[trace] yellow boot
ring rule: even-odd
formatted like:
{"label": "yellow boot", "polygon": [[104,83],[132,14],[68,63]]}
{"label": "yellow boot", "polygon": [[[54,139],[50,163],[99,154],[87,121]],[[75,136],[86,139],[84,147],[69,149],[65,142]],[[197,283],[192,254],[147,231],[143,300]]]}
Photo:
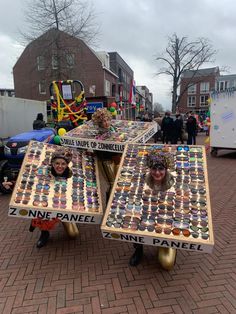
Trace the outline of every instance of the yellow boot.
{"label": "yellow boot", "polygon": [[176,260],[176,253],[177,255],[176,249],[170,248],[159,247],[158,250],[158,260],[163,269],[168,270],[172,270],[175,264]]}
{"label": "yellow boot", "polygon": [[79,230],[76,224],[71,222],[62,222],[64,228],[67,234],[70,238],[74,238],[79,235]]}

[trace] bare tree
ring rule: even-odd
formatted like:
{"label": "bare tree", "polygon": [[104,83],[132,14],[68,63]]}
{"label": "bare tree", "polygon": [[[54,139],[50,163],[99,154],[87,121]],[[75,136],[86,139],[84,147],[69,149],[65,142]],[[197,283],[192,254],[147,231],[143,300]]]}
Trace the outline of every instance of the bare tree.
{"label": "bare tree", "polygon": [[26,30],[21,32],[23,39],[28,43],[40,36],[50,29],[54,28],[55,29],[66,32],[68,34],[81,39],[88,44],[95,44],[97,37],[99,34],[99,27],[96,21],[96,15],[92,5],[83,0],[28,0],[28,2],[25,11],[25,17],[27,26]]}
{"label": "bare tree", "polygon": [[[74,64],[76,63],[75,57],[78,50],[75,44],[69,40],[70,36],[78,38],[82,40],[87,44],[95,46],[99,35],[99,26],[96,21],[96,15],[92,6],[84,0],[28,0],[25,11],[26,29],[20,31],[24,46],[37,39],[38,50],[38,54],[44,62],[43,67],[45,69],[42,73],[42,79],[47,81],[71,79],[75,70]],[[30,70],[34,72],[39,64]]]}
{"label": "bare tree", "polygon": [[161,104],[157,102],[156,101],[153,105],[154,111],[154,115],[155,115],[164,111],[162,104]]}
{"label": "bare tree", "polygon": [[188,41],[188,38],[186,37],[179,38],[175,33],[172,36],[168,38],[168,45],[165,51],[161,56],[157,56],[156,60],[164,65],[162,66],[156,74],[157,75],[163,74],[168,75],[172,77],[172,112],[175,112],[177,106],[181,99],[182,95],[178,95],[179,85],[180,87],[181,75],[187,70],[193,70],[193,79],[198,69],[205,63],[209,62],[213,62],[212,57],[216,54],[216,50],[214,50],[208,39],[204,38],[199,38],[194,41]]}

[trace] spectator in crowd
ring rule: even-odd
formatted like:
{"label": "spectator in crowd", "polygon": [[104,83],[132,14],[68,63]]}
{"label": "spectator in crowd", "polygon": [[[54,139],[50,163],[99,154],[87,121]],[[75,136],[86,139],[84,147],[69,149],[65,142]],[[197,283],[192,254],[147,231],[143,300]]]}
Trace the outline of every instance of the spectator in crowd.
{"label": "spectator in crowd", "polygon": [[37,119],[33,121],[33,129],[35,130],[39,130],[45,127],[46,125],[46,124],[43,118],[44,118],[42,113],[38,113],[36,118]]}
{"label": "spectator in crowd", "polygon": [[174,122],[174,131],[173,133],[174,137],[173,144],[177,144],[179,139],[181,142],[182,145],[184,143],[183,138],[183,120],[180,114],[176,114],[176,120]]}
{"label": "spectator in crowd", "polygon": [[188,114],[188,116],[186,124],[186,130],[188,134],[187,144],[190,145],[196,145],[196,140],[197,126],[197,122],[192,111],[191,110]]}
{"label": "spectator in crowd", "polygon": [[162,142],[167,144],[170,143],[168,142],[173,143],[173,120],[170,116],[170,112],[168,110],[165,114],[165,115],[162,120],[161,128],[162,132]]}
{"label": "spectator in crowd", "polygon": [[143,117],[143,121],[145,122],[149,122],[150,121],[149,116],[148,110],[146,108],[146,111]]}
{"label": "spectator in crowd", "polygon": [[161,126],[162,122],[162,118],[160,114],[158,113],[157,113],[155,118],[154,116],[154,120],[157,124],[157,131],[154,136],[154,142],[157,143],[160,138],[161,141],[162,137]]}

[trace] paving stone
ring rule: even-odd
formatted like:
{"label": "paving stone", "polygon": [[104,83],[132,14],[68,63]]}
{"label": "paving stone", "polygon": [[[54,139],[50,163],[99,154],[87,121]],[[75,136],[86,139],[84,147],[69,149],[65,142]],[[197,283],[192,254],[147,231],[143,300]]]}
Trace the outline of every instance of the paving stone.
{"label": "paving stone", "polygon": [[[132,244],[115,241],[110,241],[102,238],[99,226],[81,225],[79,238],[72,241],[67,238],[61,225],[52,233],[48,245],[39,250],[34,247],[40,232],[28,233],[29,221],[25,219],[10,218],[6,215],[10,197],[0,194],[0,313],[37,313],[41,314],[86,313],[188,313],[236,313],[236,277],[235,273],[236,255],[236,235],[235,231],[236,211],[236,190],[235,186],[236,178],[236,151],[220,151],[219,157],[214,158],[207,154],[210,192],[215,240],[215,247],[211,255],[185,251],[178,251],[176,264],[173,270],[169,272],[162,270],[155,259],[157,248],[153,247],[145,247],[145,256],[141,265],[134,269],[128,265],[129,259],[133,251]],[[197,138],[198,144],[204,144],[205,136],[199,134]]]}

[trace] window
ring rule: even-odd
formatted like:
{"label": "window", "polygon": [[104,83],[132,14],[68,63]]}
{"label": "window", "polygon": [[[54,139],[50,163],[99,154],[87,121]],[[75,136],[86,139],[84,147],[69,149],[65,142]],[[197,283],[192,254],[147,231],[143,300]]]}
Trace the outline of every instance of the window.
{"label": "window", "polygon": [[110,96],[110,91],[111,85],[110,81],[106,80],[105,81],[105,96]]}
{"label": "window", "polygon": [[95,95],[96,89],[96,85],[93,85],[89,86],[89,93],[93,95],[94,97]]}
{"label": "window", "polygon": [[40,72],[40,70],[44,70],[45,68],[45,60],[44,56],[38,56],[37,59],[37,68]]}
{"label": "window", "polygon": [[208,106],[208,102],[207,101],[209,97],[208,95],[201,95],[200,98],[200,106]]}
{"label": "window", "polygon": [[201,82],[200,85],[200,92],[203,93],[208,93],[209,91],[209,82]]}
{"label": "window", "polygon": [[73,68],[73,67],[75,64],[75,55],[70,53],[69,53],[67,54],[66,55],[66,63],[68,68]]}
{"label": "window", "polygon": [[114,84],[112,84],[112,97],[115,97],[116,91],[116,85]]}
{"label": "window", "polygon": [[190,96],[189,95],[188,100],[187,106],[190,107],[195,107],[196,105],[196,96]]}
{"label": "window", "polygon": [[196,92],[196,84],[189,84],[188,87],[188,94],[195,94]]}
{"label": "window", "polygon": [[46,94],[46,82],[47,81],[43,80],[39,82],[39,93],[42,94]]}
{"label": "window", "polygon": [[122,72],[120,67],[118,70],[119,82],[122,82]]}
{"label": "window", "polygon": [[58,56],[56,55],[52,55],[52,69],[58,69],[58,62],[59,64],[58,60]]}
{"label": "window", "polygon": [[217,84],[217,91],[223,91],[229,87],[228,85],[228,81],[218,81]]}

